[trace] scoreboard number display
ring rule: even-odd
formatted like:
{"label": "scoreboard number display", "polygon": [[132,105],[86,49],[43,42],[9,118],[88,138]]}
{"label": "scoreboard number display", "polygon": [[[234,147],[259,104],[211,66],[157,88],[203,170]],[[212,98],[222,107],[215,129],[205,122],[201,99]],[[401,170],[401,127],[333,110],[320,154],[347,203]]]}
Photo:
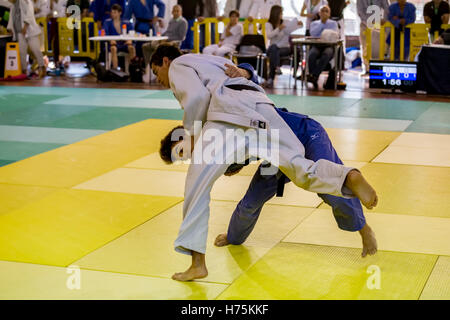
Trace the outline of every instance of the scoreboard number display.
{"label": "scoreboard number display", "polygon": [[370,68],[369,88],[380,89],[399,89],[406,92],[415,92],[417,87],[416,83],[417,77],[417,62],[379,61],[370,61]]}

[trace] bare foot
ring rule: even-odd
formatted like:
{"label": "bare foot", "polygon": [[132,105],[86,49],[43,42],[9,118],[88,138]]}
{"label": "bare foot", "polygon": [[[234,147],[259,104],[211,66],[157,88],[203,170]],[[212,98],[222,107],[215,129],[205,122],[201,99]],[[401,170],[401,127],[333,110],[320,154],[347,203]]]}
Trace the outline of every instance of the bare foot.
{"label": "bare foot", "polygon": [[225,233],[223,234],[219,234],[216,238],[214,244],[215,246],[220,247],[228,245],[229,243],[227,239],[227,234]]}
{"label": "bare foot", "polygon": [[348,173],[345,184],[360,200],[363,205],[368,209],[372,209],[377,205],[378,199],[377,195],[375,191],[365,179],[360,172],[356,170],[353,170]]}
{"label": "bare foot", "polygon": [[360,255],[364,258],[368,255],[366,254],[373,255],[377,252],[377,242],[375,237],[375,233],[372,230],[368,225],[367,222],[366,224],[359,232],[362,238],[363,246],[362,254]]}
{"label": "bare foot", "polygon": [[208,271],[206,267],[205,258],[205,254],[200,253],[195,251],[191,251],[192,257],[192,263],[190,267],[185,272],[175,273],[172,277],[173,280],[182,281],[191,281],[191,280],[204,278],[208,275]]}
{"label": "bare foot", "polygon": [[189,269],[184,272],[176,273],[172,276],[173,281],[174,280],[181,281],[192,281],[190,280],[205,278],[208,274],[208,272],[206,266],[202,267],[195,267],[191,266]]}

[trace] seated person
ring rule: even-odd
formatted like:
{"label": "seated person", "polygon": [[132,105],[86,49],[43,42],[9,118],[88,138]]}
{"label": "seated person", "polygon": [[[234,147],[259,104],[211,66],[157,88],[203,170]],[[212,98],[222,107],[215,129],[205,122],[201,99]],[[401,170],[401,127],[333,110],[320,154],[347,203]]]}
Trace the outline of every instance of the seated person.
{"label": "seated person", "polygon": [[236,10],[232,10],[229,15],[230,21],[226,28],[222,34],[219,44],[215,44],[207,46],[203,49],[203,53],[211,55],[224,56],[229,53],[234,51],[236,47],[239,43],[243,34],[243,26],[238,23],[239,19],[239,12]]}
{"label": "seated person", "polygon": [[431,27],[429,31],[433,38],[435,31],[438,31],[440,35],[444,31],[441,27],[442,24],[447,24],[449,20],[450,11],[450,7],[448,3],[444,1],[440,0],[434,0],[425,4],[423,11],[423,14],[425,22],[431,24]]}
{"label": "seated person", "polygon": [[436,40],[434,40],[433,44],[439,44],[450,45],[450,28],[448,29],[447,29],[442,33],[441,34]]}
{"label": "seated person", "polygon": [[[186,37],[188,27],[188,23],[186,19],[182,15],[182,7],[178,4],[173,6],[172,11],[172,16],[173,18],[169,21],[167,30],[161,35],[168,37],[167,42],[177,42],[181,43]],[[149,43],[145,43],[142,47],[143,54],[145,61],[145,65],[147,66],[153,53],[156,49],[159,44],[166,41],[153,41]]]}
{"label": "seated person", "polygon": [[[111,8],[111,18],[106,20],[105,19],[104,28],[106,35],[118,35],[122,34],[122,25],[126,25],[128,31],[133,29],[131,22],[121,19],[122,8],[119,4],[114,4]],[[117,52],[128,52],[131,61],[136,55],[136,51],[131,41],[110,41],[110,49],[113,69],[118,69],[118,59]]]}
{"label": "seated person", "polygon": [[269,20],[266,24],[266,33],[269,44],[267,52],[270,68],[269,77],[265,85],[266,88],[272,88],[276,73],[281,74],[279,70],[281,57],[290,55],[292,50],[289,41],[290,34],[304,24],[295,18],[292,20],[287,22],[282,20],[283,12],[283,8],[277,4],[271,7]]}
{"label": "seated person", "polygon": [[[333,57],[334,52],[334,48],[330,46],[322,45],[313,45],[310,50],[308,56],[309,74],[307,80],[313,84],[315,89],[318,90],[318,84],[317,82],[321,73],[326,67]],[[338,26],[337,22],[330,19],[330,8],[326,5],[321,7],[319,12],[320,20],[313,21],[310,26],[310,30],[311,36],[316,37],[321,37],[324,30],[332,30],[338,33]]]}

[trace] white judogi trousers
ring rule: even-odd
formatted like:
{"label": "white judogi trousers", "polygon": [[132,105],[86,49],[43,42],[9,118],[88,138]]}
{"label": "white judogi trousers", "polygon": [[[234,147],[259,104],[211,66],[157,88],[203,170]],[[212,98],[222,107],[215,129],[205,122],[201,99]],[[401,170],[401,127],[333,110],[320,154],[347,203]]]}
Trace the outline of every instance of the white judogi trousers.
{"label": "white judogi trousers", "polygon": [[[191,254],[191,250],[205,254],[208,230],[210,194],[215,181],[224,174],[230,163],[223,159],[235,159],[235,154],[246,147],[243,143],[233,149],[224,147],[227,143],[225,138],[222,146],[216,150],[213,159],[220,163],[202,161],[196,165],[196,159],[199,155],[198,150],[214,150],[215,138],[209,142],[204,139],[197,139],[192,157],[191,164],[188,171],[185,186],[185,196],[183,210],[183,221],[174,244],[176,251],[186,254]],[[276,111],[272,105],[266,104],[257,104],[256,109],[269,123],[267,143],[268,154],[259,154],[258,150],[247,149],[249,156],[259,157],[271,162],[272,158],[267,156],[272,148],[271,143],[271,130],[279,129],[279,168],[294,184],[311,192],[330,194],[347,198],[354,197],[350,190],[343,186],[347,175],[351,168],[336,164],[326,160],[312,161],[305,158],[305,149],[293,132]],[[203,125],[202,134],[207,135],[208,130],[215,130],[226,137],[226,129],[247,129],[223,122],[208,121]]]}

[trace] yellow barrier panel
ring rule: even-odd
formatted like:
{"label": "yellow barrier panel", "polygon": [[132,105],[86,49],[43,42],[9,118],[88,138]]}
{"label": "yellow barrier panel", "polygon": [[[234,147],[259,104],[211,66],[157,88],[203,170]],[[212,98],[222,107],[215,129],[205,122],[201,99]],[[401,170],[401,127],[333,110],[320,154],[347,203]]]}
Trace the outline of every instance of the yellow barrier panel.
{"label": "yellow barrier panel", "polygon": [[[98,42],[89,41],[89,37],[98,35],[98,27],[92,18],[85,18],[78,20],[71,18],[58,18],[57,21],[58,25],[59,47],[61,55],[75,57],[85,57],[93,59],[97,59],[100,51]],[[40,18],[35,20],[40,26],[44,35],[44,55],[52,55],[52,51],[50,51],[49,46],[48,21],[46,17]]]}
{"label": "yellow barrier panel", "polygon": [[[368,60],[372,59],[372,31],[375,29],[380,29],[379,50],[379,60],[384,60],[386,36],[386,28],[390,29],[390,51],[389,60],[393,61],[395,58],[395,28],[393,24],[389,22],[387,22],[381,26],[376,26],[372,29],[368,28],[365,30],[367,50],[367,58]],[[409,61],[413,61],[423,44],[429,43],[429,32],[430,24],[424,24],[416,23],[405,26],[410,30],[410,34]],[[403,61],[409,60],[405,58],[405,37],[404,32],[400,32],[400,60]],[[450,27],[449,23],[441,25],[444,30]]]}
{"label": "yellow barrier panel", "polygon": [[[193,26],[191,30],[193,31],[194,44],[193,53],[200,53],[200,26],[205,24],[205,46],[210,45],[211,43],[211,25],[214,24],[214,43],[217,44],[220,40],[218,28],[219,23],[224,23],[225,25],[229,23],[229,18],[225,18],[220,21],[216,18],[206,18],[201,22],[195,21]],[[267,19],[254,19],[251,23],[247,20],[244,20],[243,26],[244,30],[244,35],[248,33],[249,25],[252,24],[253,26],[253,30],[257,30],[257,26],[261,24],[261,32],[266,40],[266,33],[265,24],[267,21]]]}
{"label": "yellow barrier panel", "polygon": [[[415,56],[419,53],[423,45],[429,43],[429,34],[430,24],[412,24],[405,27],[410,29],[410,40],[409,57],[409,61],[414,61]],[[406,60],[405,58],[402,60]]]}

